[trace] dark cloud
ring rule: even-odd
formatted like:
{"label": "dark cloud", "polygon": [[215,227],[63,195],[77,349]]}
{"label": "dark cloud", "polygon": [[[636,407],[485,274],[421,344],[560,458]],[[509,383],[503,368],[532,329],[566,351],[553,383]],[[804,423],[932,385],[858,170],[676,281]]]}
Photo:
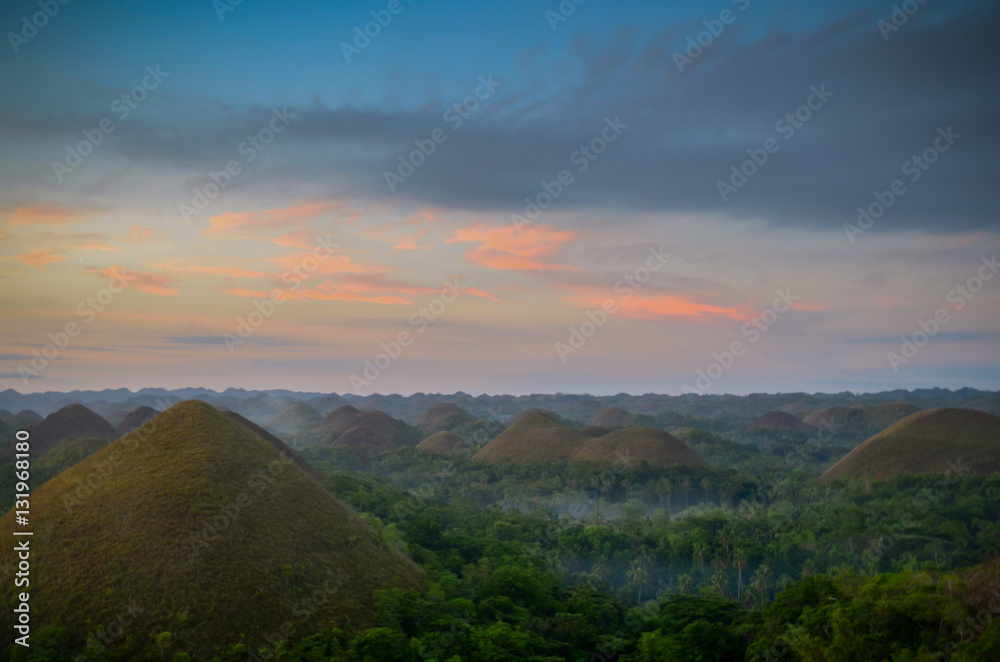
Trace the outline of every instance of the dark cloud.
{"label": "dark cloud", "polygon": [[[233,185],[233,190],[300,187],[375,198],[396,197],[409,203],[515,213],[563,168],[573,171],[577,180],[554,205],[563,210],[581,207],[719,213],[732,217],[763,219],[777,225],[836,229],[856,217],[855,207],[874,203],[873,192],[887,190],[895,179],[903,179],[907,190],[877,222],[879,231],[914,229],[944,232],[997,227],[1000,199],[996,194],[996,154],[1000,153],[998,12],[995,6],[977,13],[934,22],[913,20],[885,41],[876,25],[882,13],[859,12],[810,32],[773,31],[755,38],[736,23],[680,74],[672,54],[682,49],[689,34],[675,26],[642,43],[626,28],[600,50],[581,38],[572,44],[576,67],[548,59],[533,78],[508,80],[461,128],[452,131],[442,117],[444,104],[429,105],[418,111],[313,106],[298,109],[295,121]],[[107,151],[143,166],[168,166],[190,170],[192,183],[236,157],[239,143],[266,125],[272,108],[209,108],[200,100],[186,115],[175,102],[123,123],[108,140]],[[25,117],[6,110],[0,132],[20,141],[76,136],[92,117]],[[391,195],[382,174],[439,126],[448,130],[449,139]],[[569,155],[600,134],[606,117],[618,117],[630,127],[585,173],[576,172]],[[715,185],[771,137],[781,148],[725,203]],[[901,172],[904,162],[934,144],[940,127],[962,136],[916,183]],[[834,94],[790,139],[775,123],[805,103],[815,85]],[[543,57],[545,49],[537,46],[524,57]]]}

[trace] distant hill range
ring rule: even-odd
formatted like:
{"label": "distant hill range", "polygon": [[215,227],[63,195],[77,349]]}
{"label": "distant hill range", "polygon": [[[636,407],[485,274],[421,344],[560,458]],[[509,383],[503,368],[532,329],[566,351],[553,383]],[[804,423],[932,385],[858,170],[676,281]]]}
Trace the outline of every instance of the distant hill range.
{"label": "distant hill range", "polygon": [[898,473],[921,474],[954,472],[958,466],[973,473],[986,474],[1000,471],[1000,417],[977,411],[947,408],[915,412],[859,445],[823,474],[820,480],[829,482],[842,478],[857,478],[874,479]]}

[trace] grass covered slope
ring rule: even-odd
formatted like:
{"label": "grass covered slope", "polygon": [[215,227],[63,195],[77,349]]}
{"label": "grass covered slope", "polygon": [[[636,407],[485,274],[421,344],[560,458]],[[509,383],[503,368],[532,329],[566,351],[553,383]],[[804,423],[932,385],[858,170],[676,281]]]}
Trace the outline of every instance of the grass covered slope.
{"label": "grass covered slope", "polygon": [[[272,443],[203,402],[187,401],[174,406],[135,432],[116,441],[34,490],[31,529],[45,533],[44,553],[32,554],[32,613],[33,633],[45,626],[65,626],[80,644],[97,629],[115,621],[126,603],[142,609],[116,646],[133,644],[129,657],[156,652],[151,635],[170,631],[174,643],[166,656],[183,649],[198,659],[209,658],[216,643],[242,641],[255,648],[265,643],[264,637],[291,621],[295,638],[313,633],[331,622],[352,631],[372,624],[375,609],[373,591],[392,586],[412,588],[422,583],[422,572],[410,561],[389,548],[357,515],[303,472]],[[11,541],[15,515],[11,511],[0,522],[0,535]],[[5,607],[14,600],[14,582],[5,582],[0,590]],[[4,608],[0,626],[11,632],[11,610]],[[305,603],[321,590],[326,601]],[[77,487],[93,475],[88,493]]]}
{"label": "grass covered slope", "polygon": [[976,473],[989,474],[1000,470],[1000,418],[987,413],[971,410],[945,408],[921,411],[910,415],[859,445],[822,475],[821,481],[828,482],[842,478],[874,478],[895,473],[923,474],[932,473],[943,473],[961,460],[961,465]]}
{"label": "grass covered slope", "polygon": [[428,452],[441,454],[448,453],[465,448],[469,447],[469,444],[461,437],[451,432],[442,431],[431,435],[419,443],[416,448]]}
{"label": "grass covered slope", "polygon": [[544,411],[534,410],[524,414],[512,425],[478,451],[473,457],[490,462],[500,462],[527,463],[568,459],[591,439],[581,432],[567,427]]}
{"label": "grass covered slope", "polygon": [[[38,457],[49,451],[65,439],[86,437],[112,440],[119,436],[115,430],[105,419],[81,404],[70,404],[49,415],[30,429],[32,455]],[[7,447],[0,456],[0,460],[8,460],[14,457],[14,447]]]}
{"label": "grass covered slope", "polygon": [[811,426],[803,422],[793,415],[782,411],[772,411],[766,413],[749,426],[755,428],[775,428],[799,431],[810,432],[815,430]]}
{"label": "grass covered slope", "polygon": [[304,403],[296,403],[286,409],[268,423],[266,427],[280,435],[294,435],[310,427],[317,425],[323,420],[323,416],[313,408]]}
{"label": "grass covered slope", "polygon": [[340,435],[354,427],[363,426],[374,431],[394,446],[415,446],[419,441],[419,435],[408,425],[380,411],[374,410],[361,411],[349,405],[345,405],[332,412],[319,423],[297,438],[303,445],[312,445],[320,443],[331,443]]}
{"label": "grass covered slope", "polygon": [[474,417],[454,403],[436,403],[427,410],[415,421],[414,425],[425,432],[432,433],[440,431],[452,431],[474,421]]}
{"label": "grass covered slope", "polygon": [[159,411],[151,407],[143,405],[127,413],[124,417],[115,427],[116,433],[121,436],[131,433],[160,413]]}
{"label": "grass covered slope", "polygon": [[573,460],[607,464],[619,462],[640,462],[644,460],[655,466],[700,465],[707,465],[706,461],[681,441],[664,431],[646,427],[631,427],[604,435],[589,442],[573,455]]}
{"label": "grass covered slope", "polygon": [[351,428],[338,436],[329,444],[333,447],[349,449],[358,455],[362,459],[367,459],[379,454],[392,451],[395,447],[388,439],[369,427],[360,425]]}

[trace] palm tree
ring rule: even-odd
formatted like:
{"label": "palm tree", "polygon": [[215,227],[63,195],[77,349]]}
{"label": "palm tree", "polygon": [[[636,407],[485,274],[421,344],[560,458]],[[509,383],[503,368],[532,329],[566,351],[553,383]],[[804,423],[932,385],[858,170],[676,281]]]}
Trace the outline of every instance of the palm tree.
{"label": "palm tree", "polygon": [[718,570],[712,575],[711,582],[712,586],[721,597],[725,597],[726,593],[726,585],[728,582],[724,572]]}
{"label": "palm tree", "polygon": [[762,563],[758,568],[751,580],[751,588],[759,595],[761,606],[763,610],[765,600],[768,590],[768,576],[770,569]]}
{"label": "palm tree", "polygon": [[705,502],[708,502],[709,498],[709,491],[712,486],[713,482],[709,477],[705,477],[699,483],[703,491],[704,499]]}
{"label": "palm tree", "polygon": [[641,603],[642,599],[642,590],[649,580],[649,572],[641,559],[637,558],[633,562],[629,571],[626,572],[626,578],[630,585],[638,588],[638,596],[637,601]]}
{"label": "palm tree", "polygon": [[743,585],[742,573],[747,561],[747,552],[742,548],[734,548],[733,553],[733,560],[738,570],[738,600],[741,600]]}
{"label": "palm tree", "polygon": [[694,581],[691,575],[685,573],[677,576],[677,586],[680,593],[685,595],[691,593],[694,583]]}
{"label": "palm tree", "polygon": [[685,509],[689,508],[689,501],[688,496],[691,485],[691,477],[685,476],[681,479],[680,484],[684,491],[685,499]]}
{"label": "palm tree", "polygon": [[707,549],[707,547],[705,543],[698,541],[693,544],[692,549],[692,561],[699,563],[704,580],[707,580],[707,576],[705,572],[704,559]]}

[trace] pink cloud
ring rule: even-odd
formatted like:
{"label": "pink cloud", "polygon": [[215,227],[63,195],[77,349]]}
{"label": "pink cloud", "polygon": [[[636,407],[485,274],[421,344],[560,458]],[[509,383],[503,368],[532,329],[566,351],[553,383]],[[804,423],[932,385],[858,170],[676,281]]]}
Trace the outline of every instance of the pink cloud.
{"label": "pink cloud", "polygon": [[482,222],[468,227],[457,230],[446,242],[450,243],[463,242],[478,242],[479,246],[466,253],[466,257],[472,262],[492,269],[528,272],[537,271],[575,271],[579,268],[548,262],[541,259],[550,255],[563,245],[575,239],[577,234],[568,230],[558,230],[545,225],[534,226],[518,231],[513,224],[490,228]]}

